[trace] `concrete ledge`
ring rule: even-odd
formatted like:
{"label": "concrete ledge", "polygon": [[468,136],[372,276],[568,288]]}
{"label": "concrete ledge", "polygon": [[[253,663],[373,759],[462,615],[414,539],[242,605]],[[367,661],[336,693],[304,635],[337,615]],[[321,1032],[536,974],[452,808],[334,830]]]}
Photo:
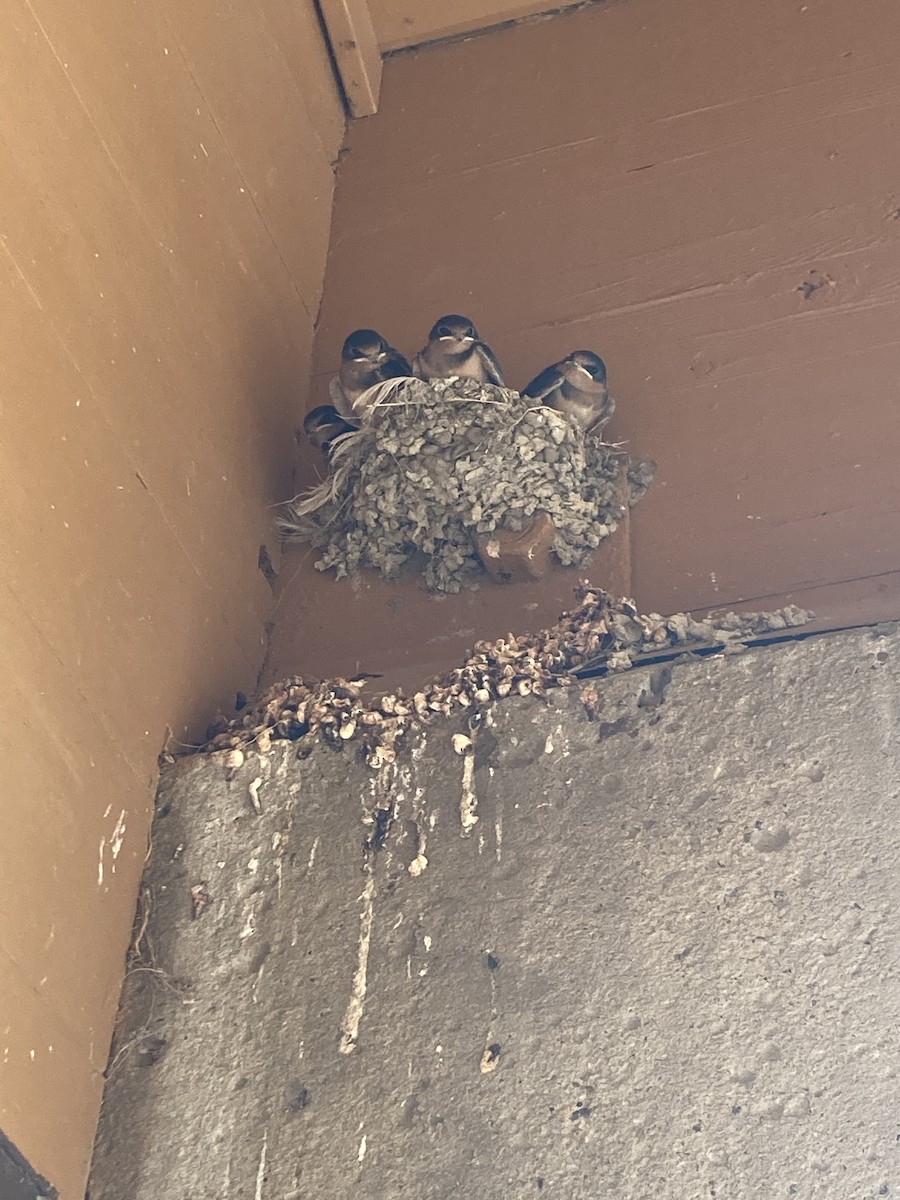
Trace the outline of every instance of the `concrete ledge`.
{"label": "concrete ledge", "polygon": [[[244,1195],[270,1200],[461,1196],[667,1198],[889,1196],[900,1185],[897,1134],[900,968],[896,937],[900,731],[900,636],[894,627],[831,635],[727,657],[634,671],[599,682],[587,708],[574,687],[545,705],[526,699],[500,704],[477,733],[473,754],[454,754],[451,722],[432,725],[380,773],[323,744],[303,761],[289,742],[248,759],[229,783],[220,757],[185,759],[163,775],[149,876],[151,964],[130,974],[91,1183],[91,1200]],[[197,917],[190,889],[204,883],[209,901]],[[461,816],[475,801],[478,823],[463,837]]]}

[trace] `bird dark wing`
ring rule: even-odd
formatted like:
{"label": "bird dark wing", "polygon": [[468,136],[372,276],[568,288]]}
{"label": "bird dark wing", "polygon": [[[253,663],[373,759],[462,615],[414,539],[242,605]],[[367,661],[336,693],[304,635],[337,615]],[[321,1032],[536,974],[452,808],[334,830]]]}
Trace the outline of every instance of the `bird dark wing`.
{"label": "bird dark wing", "polygon": [[545,369],[528,384],[521,394],[535,400],[543,400],[552,392],[558,388],[563,378],[557,365],[553,364]]}
{"label": "bird dark wing", "polygon": [[412,375],[412,369],[407,359],[397,351],[393,351],[388,359],[376,369],[379,381],[384,381],[388,379]]}
{"label": "bird dark wing", "polygon": [[488,374],[490,382],[497,386],[504,387],[504,383],[499,363],[490,347],[485,342],[477,342],[476,345]]}
{"label": "bird dark wing", "polygon": [[355,431],[357,426],[345,421],[333,406],[321,405],[311,411],[304,420],[303,431],[312,443],[324,453],[327,458],[336,439],[349,432]]}

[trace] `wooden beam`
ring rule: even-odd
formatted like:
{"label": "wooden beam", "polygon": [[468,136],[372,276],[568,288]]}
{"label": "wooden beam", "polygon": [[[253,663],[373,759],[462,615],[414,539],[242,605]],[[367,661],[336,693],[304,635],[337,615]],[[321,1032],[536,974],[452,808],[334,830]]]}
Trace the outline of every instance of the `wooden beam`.
{"label": "wooden beam", "polygon": [[382,69],[382,61],[367,0],[318,0],[337,68],[352,118],[372,115],[377,111]]}

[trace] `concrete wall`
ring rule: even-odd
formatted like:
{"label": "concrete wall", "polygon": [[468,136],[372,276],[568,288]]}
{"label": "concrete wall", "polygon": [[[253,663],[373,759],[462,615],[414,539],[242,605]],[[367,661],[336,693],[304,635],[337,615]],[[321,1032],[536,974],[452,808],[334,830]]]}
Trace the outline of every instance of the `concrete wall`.
{"label": "concrete wall", "polygon": [[[460,836],[464,762],[449,746],[459,722],[439,721],[412,739],[382,776],[324,744],[301,761],[292,742],[249,757],[229,783],[221,756],[184,760],[164,773],[150,874],[152,971],[132,973],[91,1183],[91,1200],[250,1194],[262,1200],[469,1196],[700,1200],[706,1197],[870,1197],[894,1195],[900,1186],[897,1134],[900,968],[897,933],[897,781],[900,776],[900,632],[895,628],[831,635],[731,656],[633,671],[598,683],[597,718],[590,721],[575,687],[550,702],[501,701],[476,737],[474,783],[479,821],[469,837]],[[395,804],[394,823],[381,850],[364,854],[373,808]],[[209,905],[192,920],[191,888],[206,884]],[[262,812],[254,813],[247,790],[254,781]],[[424,849],[425,871],[409,870]]]}
{"label": "concrete wall", "polygon": [[272,595],[256,564],[261,541],[272,542],[267,507],[290,489],[292,428],[303,409],[330,222],[334,159],[343,133],[343,113],[312,5],[266,0],[245,4],[89,4],[46,0],[10,0],[0,52],[0,171],[5,183],[0,244],[0,322],[4,344],[0,454],[5,504],[0,530],[0,600],[8,716],[0,733],[5,823],[0,848],[0,1128],[68,1200],[82,1195],[139,874],[144,862],[157,756],[169,726],[182,740],[203,727],[218,706],[256,679]]}

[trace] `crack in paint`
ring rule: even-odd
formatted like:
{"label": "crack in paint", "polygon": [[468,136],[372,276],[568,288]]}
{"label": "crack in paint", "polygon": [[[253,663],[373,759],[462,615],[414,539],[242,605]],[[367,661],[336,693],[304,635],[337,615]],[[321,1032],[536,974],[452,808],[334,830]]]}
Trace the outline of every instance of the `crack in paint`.
{"label": "crack in paint", "polygon": [[122,847],[126,830],[126,825],[125,818],[127,814],[125,810],[121,810],[112,834],[110,838],[109,843],[113,861],[112,869],[115,874],[115,860],[117,859]]}

